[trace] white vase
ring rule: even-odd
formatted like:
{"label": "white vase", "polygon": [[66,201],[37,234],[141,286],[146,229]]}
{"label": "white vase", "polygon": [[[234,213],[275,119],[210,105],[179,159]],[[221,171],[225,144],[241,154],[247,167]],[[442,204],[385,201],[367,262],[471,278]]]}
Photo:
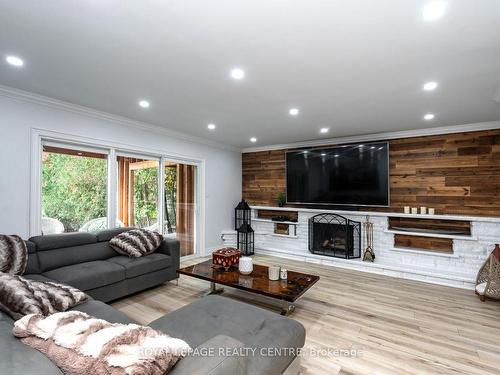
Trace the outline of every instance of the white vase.
{"label": "white vase", "polygon": [[246,275],[250,274],[253,270],[253,263],[252,258],[248,257],[241,257],[239,260],[239,272],[242,274]]}

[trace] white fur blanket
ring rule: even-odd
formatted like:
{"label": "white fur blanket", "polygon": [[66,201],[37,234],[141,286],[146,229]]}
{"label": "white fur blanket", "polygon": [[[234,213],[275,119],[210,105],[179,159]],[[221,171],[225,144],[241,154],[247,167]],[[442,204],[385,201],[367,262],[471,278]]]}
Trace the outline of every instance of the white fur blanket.
{"label": "white fur blanket", "polygon": [[79,311],[71,311],[54,314],[45,318],[40,315],[28,315],[17,321],[13,330],[13,334],[26,344],[39,350],[52,360],[61,370],[64,374],[77,375],[91,374],[96,375],[120,375],[124,374],[141,375],[166,374],[180,358],[188,354],[190,350],[189,345],[182,340],[174,338],[148,327],[131,324],[113,324],[101,319],[97,319]]}

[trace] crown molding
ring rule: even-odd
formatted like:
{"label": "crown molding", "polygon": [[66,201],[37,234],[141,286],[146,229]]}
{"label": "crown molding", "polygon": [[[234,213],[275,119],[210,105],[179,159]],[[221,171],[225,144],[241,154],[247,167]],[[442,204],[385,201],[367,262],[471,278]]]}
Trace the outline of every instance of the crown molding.
{"label": "crown molding", "polygon": [[213,141],[168,129],[160,126],[135,120],[125,117],[97,110],[87,107],[71,103],[45,96],[18,89],[3,85],[0,85],[0,96],[44,106],[102,120],[113,123],[150,132],[166,135],[177,139],[235,152],[241,152],[241,149],[233,146]]}
{"label": "crown molding", "polygon": [[243,153],[277,150],[296,148],[314,147],[354,143],[367,142],[424,136],[448,134],[485,130],[500,129],[500,121],[491,121],[489,122],[484,122],[450,126],[413,130],[386,132],[363,135],[324,139],[283,144],[278,144],[266,146],[245,148],[240,151]]}

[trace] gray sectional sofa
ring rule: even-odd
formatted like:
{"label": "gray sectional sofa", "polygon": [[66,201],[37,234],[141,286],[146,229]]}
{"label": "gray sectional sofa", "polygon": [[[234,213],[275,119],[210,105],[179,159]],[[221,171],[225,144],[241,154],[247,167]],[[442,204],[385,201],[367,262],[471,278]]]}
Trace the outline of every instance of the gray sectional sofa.
{"label": "gray sectional sofa", "polygon": [[131,258],[118,254],[109,245],[109,240],[118,234],[131,228],[118,228],[100,232],[96,234],[86,233],[71,233],[60,235],[50,235],[31,237],[27,243],[29,254],[29,261],[25,276],[29,278],[41,280],[53,280],[76,287],[96,299],[106,302],[123,297],[177,278],[176,271],[179,267],[180,258],[179,241],[166,238],[155,253],[145,257],[137,258]]}
{"label": "gray sectional sofa", "polygon": [[[263,375],[298,374],[298,359],[293,352],[278,352],[284,348],[296,350],[303,347],[305,339],[305,328],[296,321],[265,310],[220,296],[208,296],[183,307],[151,323],[151,327],[185,340],[193,348],[199,348],[198,353],[205,352],[210,356],[192,356],[182,359],[169,374],[176,375]],[[73,308],[99,318],[118,323],[135,323],[123,313],[104,303],[160,284],[178,277],[176,271],[179,266],[179,242],[166,238],[156,252],[143,258],[130,258],[119,255],[109,247],[109,240],[127,228],[104,231],[96,234],[80,233],[32,237],[27,243],[29,253],[27,269],[24,276],[28,278],[65,283],[85,291],[91,298],[86,303]],[[0,312],[0,374],[39,375],[61,374],[60,370],[43,354],[23,344],[11,334],[14,322],[7,314]]]}

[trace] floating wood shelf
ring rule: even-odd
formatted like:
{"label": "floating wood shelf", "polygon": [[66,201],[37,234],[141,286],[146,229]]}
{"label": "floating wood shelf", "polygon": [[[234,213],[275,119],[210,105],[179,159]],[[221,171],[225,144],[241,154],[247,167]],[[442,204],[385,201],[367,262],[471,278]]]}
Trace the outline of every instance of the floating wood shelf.
{"label": "floating wood shelf", "polygon": [[426,237],[445,238],[459,240],[468,240],[472,241],[477,240],[477,237],[473,236],[466,235],[444,234],[428,232],[421,232],[417,230],[415,232],[407,230],[400,230],[388,229],[384,231],[386,233],[417,236]]}
{"label": "floating wood shelf", "polygon": [[394,246],[397,248],[410,248],[408,249],[435,251],[449,253],[453,253],[453,239],[433,237],[416,236],[404,234],[394,234]]}
{"label": "floating wood shelf", "polygon": [[293,222],[297,222],[298,220],[298,211],[287,211],[285,212],[280,210],[276,210],[258,209],[256,213],[257,218],[260,219],[271,219],[277,217],[286,217],[286,220],[282,220],[284,221]]}
{"label": "floating wood shelf", "polygon": [[398,231],[419,232],[429,234],[454,235],[471,236],[471,226],[470,221],[463,221],[439,219],[415,218],[389,217],[389,229]]}

